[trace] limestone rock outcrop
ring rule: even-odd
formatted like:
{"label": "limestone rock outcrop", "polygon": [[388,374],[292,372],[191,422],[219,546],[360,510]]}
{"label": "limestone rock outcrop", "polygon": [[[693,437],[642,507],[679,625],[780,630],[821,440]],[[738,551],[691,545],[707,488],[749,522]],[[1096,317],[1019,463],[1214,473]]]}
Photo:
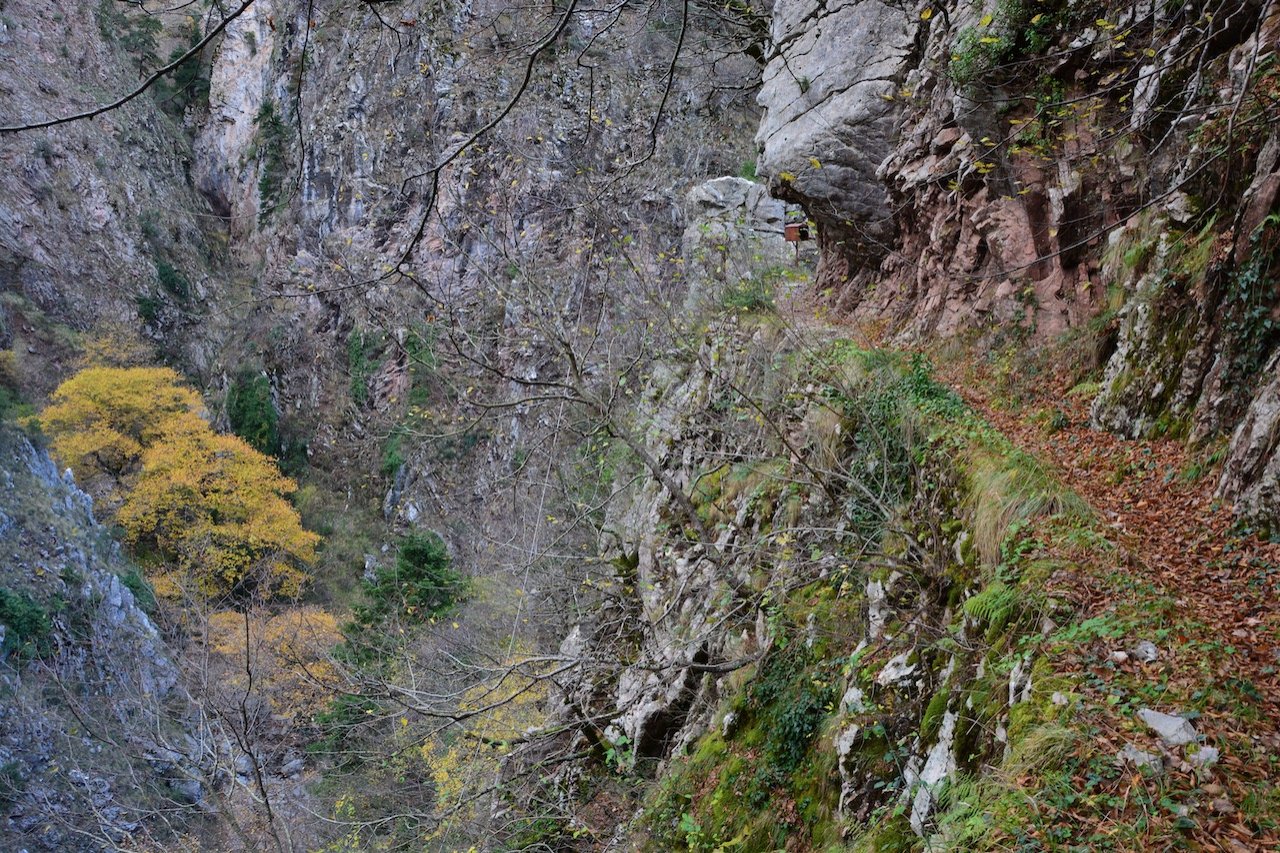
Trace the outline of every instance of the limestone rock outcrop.
{"label": "limestone rock outcrop", "polygon": [[770,196],[767,189],[759,183],[736,177],[721,177],[696,186],[688,194],[685,205],[685,227],[682,243],[685,279],[687,284],[686,310],[695,310],[716,304],[728,289],[744,289],[753,283],[763,288],[771,288],[779,267],[793,262],[792,252],[783,237],[786,214],[784,203]]}
{"label": "limestone rock outcrop", "polygon": [[769,30],[776,51],[764,70],[757,100],[764,110],[755,140],[760,151],[758,171],[771,177],[779,195],[804,201],[810,213],[824,224],[824,234],[834,228],[847,235],[846,251],[872,259],[879,257],[893,229],[888,189],[877,172],[899,142],[903,111],[898,96],[912,63],[918,26],[903,9],[874,0],[828,3],[793,0],[776,4]]}
{"label": "limestone rock outcrop", "polygon": [[1253,400],[1232,436],[1219,487],[1221,492],[1232,499],[1237,512],[1247,517],[1262,520],[1271,530],[1280,518],[1280,375],[1280,355],[1276,355],[1267,366],[1266,372],[1271,378]]}

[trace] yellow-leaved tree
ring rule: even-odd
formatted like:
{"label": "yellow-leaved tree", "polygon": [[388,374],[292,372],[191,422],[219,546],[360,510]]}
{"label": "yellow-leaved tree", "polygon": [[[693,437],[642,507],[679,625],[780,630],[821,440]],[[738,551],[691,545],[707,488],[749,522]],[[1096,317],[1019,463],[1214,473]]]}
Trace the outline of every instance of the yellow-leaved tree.
{"label": "yellow-leaved tree", "polygon": [[199,394],[183,385],[177,373],[167,368],[141,367],[91,367],[74,375],[55,390],[50,404],[39,417],[41,428],[50,439],[53,452],[66,465],[70,467],[81,482],[91,482],[106,476],[115,485],[134,470],[145,448],[154,443],[167,428],[171,419],[181,415],[194,416],[203,406]]}
{"label": "yellow-leaved tree", "polygon": [[116,516],[129,542],[142,551],[159,557],[196,582],[199,593],[210,597],[255,595],[259,597],[298,596],[307,577],[305,569],[315,558],[320,536],[303,528],[298,513],[286,499],[298,486],[278,471],[273,461],[238,437],[216,433],[197,415],[171,418],[163,435],[143,452],[141,472]]}
{"label": "yellow-leaved tree", "polygon": [[205,596],[297,596],[306,580],[306,567],[314,561],[319,537],[303,528],[299,516],[287,499],[297,485],[279,472],[274,461],[235,436],[217,434],[199,414],[204,405],[198,393],[182,384],[178,374],[167,368],[90,367],[78,373],[59,386],[39,420],[56,456],[84,481],[107,481],[108,509],[121,499],[115,520],[124,528],[128,541],[143,554],[161,561],[167,570],[156,590],[163,595],[179,592],[187,579]]}
{"label": "yellow-leaved tree", "polygon": [[432,837],[443,843],[458,829],[464,829],[461,837],[466,837],[465,826],[481,817],[483,805],[500,779],[504,760],[514,746],[525,741],[530,732],[545,724],[551,672],[542,664],[522,663],[524,649],[518,649],[509,666],[466,690],[458,705],[458,714],[467,718],[457,727],[446,730],[443,736],[430,738],[419,747],[422,758],[429,762],[435,789],[437,815],[441,820]]}
{"label": "yellow-leaved tree", "polygon": [[274,614],[264,608],[253,609],[248,612],[222,611],[211,614],[207,624],[207,648],[212,653],[213,675],[223,692],[238,698],[251,688],[270,703],[272,713],[286,721],[306,721],[324,709],[340,685],[339,674],[330,659],[331,650],[343,639],[336,617],[319,607],[303,606]]}

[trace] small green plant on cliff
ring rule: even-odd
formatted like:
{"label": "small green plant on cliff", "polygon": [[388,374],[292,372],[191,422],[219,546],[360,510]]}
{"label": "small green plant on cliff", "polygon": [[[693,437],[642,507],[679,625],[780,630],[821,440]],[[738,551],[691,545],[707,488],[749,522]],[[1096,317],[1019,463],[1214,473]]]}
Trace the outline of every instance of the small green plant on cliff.
{"label": "small green plant on cliff", "polygon": [[1045,50],[1056,36],[1062,17],[1055,9],[1056,3],[1034,3],[1027,0],[999,0],[994,10],[982,16],[976,25],[961,28],[953,45],[949,69],[950,76],[959,85],[973,84],[1021,56],[1039,53]]}
{"label": "small green plant on cliff", "polygon": [[1008,585],[1001,581],[995,581],[976,595],[968,599],[963,606],[965,614],[978,622],[987,626],[986,635],[987,642],[992,642],[1003,633],[1005,629],[1017,614],[1022,593],[1015,587]]}
{"label": "small green plant on cliff", "polygon": [[284,184],[287,159],[288,130],[273,101],[267,99],[261,106],[255,120],[257,131],[255,148],[259,161],[259,180],[258,184],[259,206],[259,222],[264,221],[270,217],[281,202],[281,195]]}
{"label": "small green plant on cliff", "polygon": [[1029,118],[1016,120],[1017,133],[1008,149],[1010,155],[1029,154],[1047,161],[1055,156],[1063,125],[1074,116],[1073,105],[1068,107],[1065,86],[1060,80],[1046,74],[1038,79],[1030,95],[1034,103],[1034,114]]}
{"label": "small green plant on cliff", "polygon": [[406,460],[404,446],[404,441],[409,431],[402,425],[398,425],[388,436],[383,448],[381,460],[380,471],[384,476],[391,477],[404,465]]}
{"label": "small green plant on cliff", "polygon": [[439,368],[439,358],[436,352],[437,331],[433,324],[413,324],[406,334],[403,347],[407,359],[411,383],[408,402],[412,406],[422,407],[429,403],[431,382]]}
{"label": "small green plant on cliff", "polygon": [[743,278],[734,284],[727,286],[722,294],[721,303],[726,310],[752,312],[773,310],[774,304],[774,289],[771,283],[760,277]]}
{"label": "small green plant on cliff", "polygon": [[5,811],[8,806],[16,802],[26,790],[27,786],[24,776],[22,762],[13,760],[0,765],[0,812]]}
{"label": "small green plant on cliff", "polygon": [[21,378],[17,353],[11,349],[0,350],[0,420],[19,420],[34,413],[33,408],[23,400],[21,390]]}
{"label": "small green plant on cliff", "polygon": [[137,313],[140,320],[145,324],[154,324],[158,319],[163,306],[162,300],[153,295],[148,294],[135,297],[135,304]]}
{"label": "small green plant on cliff", "polygon": [[154,616],[157,604],[153,588],[136,567],[130,567],[127,571],[119,575],[121,582],[133,595],[137,605],[150,615]]}
{"label": "small green plant on cliff", "polygon": [[157,283],[166,291],[180,300],[189,299],[191,287],[190,282],[182,273],[166,260],[160,259],[154,261]]}
{"label": "small green plant on cliff", "polygon": [[146,13],[134,16],[121,11],[113,0],[101,0],[96,10],[96,16],[101,34],[105,40],[116,43],[133,57],[139,71],[144,71],[159,64],[158,51],[158,36],[164,27],[158,18]]}
{"label": "small green plant on cliff", "polygon": [[52,629],[52,623],[49,612],[28,594],[0,587],[0,624],[6,628],[3,644],[0,648],[4,655],[15,654],[21,657],[34,657],[46,648]]}
{"label": "small green plant on cliff", "polygon": [[[195,55],[184,62],[174,70],[169,83],[169,94],[165,103],[174,112],[180,116],[189,106],[201,109],[208,107],[210,83],[208,70],[200,55]],[[191,48],[198,44],[202,37],[199,23],[193,18],[187,27],[185,43],[174,47],[167,58],[170,63],[179,59]]]}
{"label": "small green plant on cliff", "polygon": [[1223,339],[1229,348],[1231,356],[1227,366],[1231,379],[1223,383],[1223,387],[1233,388],[1239,397],[1238,405],[1247,402],[1252,380],[1261,369],[1280,335],[1280,327],[1273,315],[1275,300],[1273,270],[1277,249],[1280,245],[1280,214],[1273,213],[1250,235],[1248,259],[1227,276],[1227,285],[1223,303]]}
{"label": "small green plant on cliff", "polygon": [[351,398],[358,407],[364,407],[369,401],[369,381],[376,367],[374,358],[380,349],[380,342],[377,337],[356,326],[350,333],[347,340],[347,356]]}

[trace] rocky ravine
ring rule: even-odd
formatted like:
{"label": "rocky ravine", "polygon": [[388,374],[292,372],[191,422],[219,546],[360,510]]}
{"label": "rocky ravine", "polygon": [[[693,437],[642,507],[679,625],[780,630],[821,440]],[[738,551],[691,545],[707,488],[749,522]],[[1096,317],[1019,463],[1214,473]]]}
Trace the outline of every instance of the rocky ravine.
{"label": "rocky ravine", "polygon": [[[215,215],[191,183],[196,158],[182,121],[167,100],[143,97],[94,120],[2,137],[0,150],[0,347],[16,351],[21,384],[37,395],[48,393],[74,366],[75,334],[109,326],[134,330],[160,350],[182,361],[193,374],[213,372],[238,295],[227,271]],[[0,27],[0,101],[6,125],[45,119],[86,109],[137,85],[136,67],[117,41],[103,36],[111,31],[97,3],[86,1],[68,4],[24,0],[7,6]]]}

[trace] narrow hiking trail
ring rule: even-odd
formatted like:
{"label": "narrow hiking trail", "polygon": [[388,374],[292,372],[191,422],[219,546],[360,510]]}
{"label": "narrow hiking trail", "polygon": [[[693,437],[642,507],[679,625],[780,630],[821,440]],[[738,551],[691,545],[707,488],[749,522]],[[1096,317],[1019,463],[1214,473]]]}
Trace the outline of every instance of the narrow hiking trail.
{"label": "narrow hiking trail", "polygon": [[[1229,509],[1214,498],[1219,471],[1174,439],[1130,440],[1090,428],[1086,400],[1067,393],[1072,383],[1067,375],[1048,376],[1014,405],[1004,404],[989,376],[970,364],[944,367],[942,378],[1016,446],[1052,466],[1059,479],[1093,508],[1107,537],[1120,549],[1073,585],[1080,620],[1120,610],[1131,615],[1129,635],[1101,642],[1093,655],[1069,655],[1054,666],[1080,673],[1096,704],[1089,717],[1097,751],[1112,756],[1127,743],[1162,753],[1169,770],[1162,780],[1143,779],[1137,774],[1122,782],[1122,804],[1110,819],[1159,821],[1161,816],[1136,814],[1128,799],[1140,785],[1169,807],[1168,824],[1180,828],[1193,849],[1280,850],[1275,792],[1280,788],[1280,548],[1237,525]],[[1117,700],[1139,696],[1161,712],[1189,712],[1206,743],[1222,750],[1222,760],[1209,772],[1191,769],[1182,757],[1162,748]],[[1163,627],[1157,660],[1143,663],[1130,652],[1135,641],[1150,638]],[[1091,819],[1103,826],[1108,818],[1095,813]]]}
{"label": "narrow hiking trail", "polygon": [[1216,501],[1217,469],[1213,468],[1195,476],[1196,461],[1181,442],[1169,439],[1128,440],[1089,427],[1087,406],[1062,392],[1052,397],[1069,424],[1051,432],[1029,418],[1001,409],[971,390],[959,389],[964,399],[1021,448],[1054,466],[1061,480],[1089,503],[1128,554],[1133,572],[1169,592],[1192,620],[1208,625],[1230,639],[1257,668],[1275,667],[1280,647],[1280,545],[1237,530],[1229,508]]}

